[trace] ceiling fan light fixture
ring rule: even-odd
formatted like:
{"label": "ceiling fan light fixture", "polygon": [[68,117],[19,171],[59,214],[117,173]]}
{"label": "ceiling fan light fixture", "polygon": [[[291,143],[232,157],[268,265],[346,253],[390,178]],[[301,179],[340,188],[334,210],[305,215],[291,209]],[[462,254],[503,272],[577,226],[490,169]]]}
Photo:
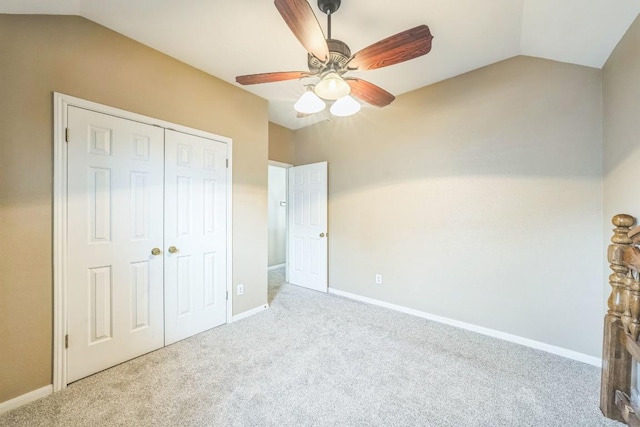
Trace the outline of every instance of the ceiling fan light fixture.
{"label": "ceiling fan light fixture", "polygon": [[335,116],[349,116],[359,111],[363,102],[379,107],[385,107],[395,100],[395,96],[383,89],[365,80],[353,77],[342,78],[347,72],[373,70],[404,62],[430,53],[433,36],[427,25],[422,24],[376,42],[352,54],[348,45],[342,41],[331,37],[331,16],[340,8],[341,0],[317,0],[319,9],[327,15],[327,29],[328,37],[326,37],[310,4],[310,0],[273,0],[276,8],[293,34],[307,51],[307,59],[308,71],[284,71],[236,76],[236,82],[243,85],[250,85],[286,81],[305,78],[314,78],[313,82],[294,105],[298,118],[319,112],[330,106],[331,114]]}
{"label": "ceiling fan light fixture", "polygon": [[340,75],[334,71],[329,71],[315,87],[315,94],[324,99],[331,100],[337,100],[346,96],[350,93],[351,89],[348,83],[342,79]]}
{"label": "ceiling fan light fixture", "polygon": [[359,112],[361,108],[361,104],[351,96],[347,95],[334,102],[330,109],[331,114],[335,116],[342,117],[350,116]]}
{"label": "ceiling fan light fixture", "polygon": [[294,105],[295,110],[301,113],[308,114],[313,114],[324,110],[326,106],[325,102],[316,95],[310,86],[302,95]]}

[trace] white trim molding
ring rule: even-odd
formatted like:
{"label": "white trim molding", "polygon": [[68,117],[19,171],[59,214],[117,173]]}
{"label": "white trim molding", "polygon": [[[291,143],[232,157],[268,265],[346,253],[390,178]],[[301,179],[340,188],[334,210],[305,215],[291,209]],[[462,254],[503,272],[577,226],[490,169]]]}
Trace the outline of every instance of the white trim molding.
{"label": "white trim molding", "polygon": [[157,119],[63,94],[53,92],[54,110],[54,134],[53,239],[53,378],[52,392],[56,392],[65,389],[67,385],[67,355],[64,338],[67,333],[67,215],[67,146],[65,140],[65,132],[67,125],[67,111],[69,106],[73,106],[192,135],[221,142],[227,144],[227,157],[229,161],[227,172],[227,251],[227,279],[226,288],[228,293],[226,322],[232,323],[232,286],[233,268],[232,233],[233,156],[233,142],[231,138]]}
{"label": "white trim molding", "polygon": [[67,382],[66,368],[67,364],[67,354],[64,343],[64,338],[67,332],[67,216],[67,146],[65,142],[65,132],[67,120],[67,106],[73,101],[68,97],[54,92],[54,160],[53,213],[53,391],[57,392],[66,388]]}
{"label": "white trim molding", "polygon": [[52,394],[53,392],[53,385],[50,384],[41,388],[32,391],[7,401],[0,403],[0,414],[2,414],[34,401],[35,401]]}
{"label": "white trim molding", "polygon": [[286,267],[286,263],[283,263],[274,265],[268,267],[268,270],[273,270],[281,268]]}
{"label": "white trim molding", "polygon": [[233,188],[232,184],[233,178],[233,144],[231,139],[227,139],[227,143],[228,147],[227,152],[228,165],[227,172],[227,210],[226,215],[227,221],[227,228],[226,232],[227,236],[226,242],[227,248],[227,263],[226,267],[227,271],[227,278],[226,289],[227,293],[226,322],[232,323],[233,303],[233,231]]}
{"label": "white trim molding", "polygon": [[290,164],[277,161],[269,160],[268,163],[271,166],[279,167],[287,169],[286,168],[294,167],[292,166],[294,165]]}
{"label": "white trim molding", "polygon": [[265,304],[246,311],[237,315],[232,317],[232,322],[236,322],[259,313],[269,308],[269,304]]}
{"label": "white trim molding", "polygon": [[598,367],[601,367],[602,362],[600,358],[560,347],[492,329],[444,317],[398,305],[343,291],[329,287],[329,293],[331,294],[386,308],[396,311],[466,330],[507,341],[550,353]]}

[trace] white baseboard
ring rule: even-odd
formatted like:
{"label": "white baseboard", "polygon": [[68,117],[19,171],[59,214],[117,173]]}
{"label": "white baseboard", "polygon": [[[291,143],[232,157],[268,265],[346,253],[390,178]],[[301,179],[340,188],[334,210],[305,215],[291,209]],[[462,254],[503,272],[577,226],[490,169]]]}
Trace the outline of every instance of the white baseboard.
{"label": "white baseboard", "polygon": [[265,304],[239,314],[232,317],[232,323],[238,321],[256,314],[268,309],[269,305]]}
{"label": "white baseboard", "polygon": [[529,347],[585,363],[594,366],[601,367],[602,363],[601,359],[593,356],[526,338],[487,328],[440,316],[401,306],[343,291],[333,288],[329,288],[329,293],[355,300],[371,304],[434,321],[478,333]]}
{"label": "white baseboard", "polygon": [[281,263],[283,264],[279,264],[273,265],[268,267],[268,270],[272,270],[284,267],[286,267],[286,263]]}
{"label": "white baseboard", "polygon": [[0,414],[4,413],[17,408],[26,404],[47,396],[53,393],[53,385],[48,385],[41,388],[27,393],[7,401],[0,403]]}

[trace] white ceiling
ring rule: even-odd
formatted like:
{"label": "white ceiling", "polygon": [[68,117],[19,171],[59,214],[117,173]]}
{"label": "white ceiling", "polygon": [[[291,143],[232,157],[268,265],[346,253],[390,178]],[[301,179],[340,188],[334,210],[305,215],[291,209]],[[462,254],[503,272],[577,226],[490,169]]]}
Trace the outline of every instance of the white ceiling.
{"label": "white ceiling", "polygon": [[[427,24],[434,36],[432,51],[426,56],[382,69],[350,74],[368,80],[397,95],[521,54],[601,68],[616,45],[640,12],[640,0],[397,0],[342,0],[342,7],[333,17],[333,37],[347,42],[353,53],[381,39],[420,24]],[[235,76],[265,72],[306,70],[306,53],[283,21],[271,0],[63,0],[0,0],[0,13],[69,14],[81,15],[235,85]],[[292,105],[305,89],[299,81],[290,81],[241,87],[268,100],[271,121],[295,130],[321,119],[322,115],[304,119],[297,119]],[[317,0],[309,0],[322,26],[326,30],[326,17],[317,9]]]}

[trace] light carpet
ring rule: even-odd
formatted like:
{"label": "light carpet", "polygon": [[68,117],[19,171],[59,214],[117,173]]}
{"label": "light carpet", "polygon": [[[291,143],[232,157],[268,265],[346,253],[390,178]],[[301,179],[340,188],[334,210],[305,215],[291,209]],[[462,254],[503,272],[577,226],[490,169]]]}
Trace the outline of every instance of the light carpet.
{"label": "light carpet", "polygon": [[270,309],[249,318],[211,330],[74,383],[63,391],[0,416],[0,426],[488,426],[621,426],[602,416],[598,408],[599,369],[582,363],[409,315],[282,283],[282,269],[270,273]]}

